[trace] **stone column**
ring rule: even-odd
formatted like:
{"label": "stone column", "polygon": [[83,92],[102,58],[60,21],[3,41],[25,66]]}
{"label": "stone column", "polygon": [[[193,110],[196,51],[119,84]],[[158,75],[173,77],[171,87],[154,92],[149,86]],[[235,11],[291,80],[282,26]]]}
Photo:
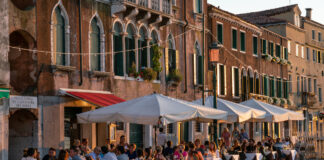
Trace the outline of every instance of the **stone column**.
{"label": "stone column", "polygon": [[105,56],[106,58],[105,53],[105,34],[100,34],[100,54],[101,52],[100,57],[100,71],[104,71],[102,72],[106,71],[105,69],[106,63],[105,63],[106,61]]}
{"label": "stone column", "polygon": [[130,133],[130,123],[125,123],[125,130],[126,134],[125,132],[126,140],[126,141],[129,145],[130,141],[130,137],[129,139]]}
{"label": "stone column", "polygon": [[136,68],[137,73],[138,72],[140,67],[139,64],[139,60],[138,57],[139,59],[138,45],[139,47],[138,42],[140,36],[141,35],[137,34],[134,36],[135,40],[135,63],[137,67]]}
{"label": "stone column", "polygon": [[148,67],[152,66],[149,64],[151,64],[150,59],[150,53],[151,55],[150,50],[150,41],[153,39],[149,37],[148,39],[147,37],[147,46],[146,44],[147,48],[147,67]]}
{"label": "stone column", "polygon": [[[128,34],[127,32],[123,32],[122,35],[122,42],[123,56],[123,70],[124,76],[127,76],[126,69],[126,41],[125,43],[126,37]],[[128,136],[127,137],[128,139]]]}
{"label": "stone column", "polygon": [[194,128],[195,130],[194,126],[195,124],[194,123],[196,122],[192,121],[191,121],[189,122],[188,133],[189,131],[188,136],[188,141],[194,142],[194,132],[195,134]]}
{"label": "stone column", "polygon": [[209,123],[203,123],[203,136],[205,140],[209,140],[209,135],[208,137],[209,133],[208,131]]}

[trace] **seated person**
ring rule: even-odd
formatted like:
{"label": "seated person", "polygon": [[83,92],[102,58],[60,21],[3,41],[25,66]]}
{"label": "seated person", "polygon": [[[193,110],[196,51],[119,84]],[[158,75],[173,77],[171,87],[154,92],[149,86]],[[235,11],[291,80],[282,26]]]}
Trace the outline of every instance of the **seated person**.
{"label": "seated person", "polygon": [[231,152],[238,153],[241,149],[241,147],[238,140],[236,139],[232,142],[234,143],[230,150]]}
{"label": "seated person", "polygon": [[282,150],[283,148],[283,144],[280,139],[281,138],[277,138],[276,141],[276,142],[273,146],[273,147],[275,151]]}
{"label": "seated person", "polygon": [[255,141],[252,139],[250,139],[247,147],[246,148],[247,153],[255,153],[256,151]]}
{"label": "seated person", "polygon": [[259,152],[260,153],[261,153],[263,157],[267,160],[274,160],[272,153],[273,152],[271,152],[267,154],[264,152],[264,148],[261,142],[258,142],[257,145],[257,149]]}

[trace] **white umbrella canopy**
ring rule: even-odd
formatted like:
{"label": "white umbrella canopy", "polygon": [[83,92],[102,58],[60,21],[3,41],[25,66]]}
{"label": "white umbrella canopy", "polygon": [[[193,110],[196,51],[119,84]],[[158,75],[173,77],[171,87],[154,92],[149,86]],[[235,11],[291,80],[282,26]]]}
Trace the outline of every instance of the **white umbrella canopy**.
{"label": "white umbrella canopy", "polygon": [[[225,111],[228,113],[227,122],[243,122],[248,120],[259,119],[264,119],[266,114],[266,112],[256,109],[252,108],[236,103],[218,98],[217,99],[217,109],[224,111]],[[213,108],[214,101],[213,100],[214,96],[210,96],[206,98],[205,102],[205,106],[206,106],[209,108]],[[201,99],[194,101],[194,103],[198,104],[202,104],[202,99]]]}
{"label": "white umbrella canopy", "polygon": [[304,118],[303,114],[286,109],[273,105],[262,102],[254,99],[250,99],[239,104],[242,104],[250,107],[253,108],[265,111],[266,112],[266,116],[265,121],[270,122],[281,122],[289,120],[304,120]]}
{"label": "white umbrella canopy", "polygon": [[215,119],[219,119],[226,120],[227,112],[201,106],[196,104],[181,100],[176,99],[159,94],[153,94],[141,97],[131,100],[117,104],[86,112],[77,115],[78,121],[80,123],[89,123],[112,122],[125,122],[148,125],[156,125],[160,123],[160,122],[164,125],[168,124],[182,121],[195,120],[206,122],[211,121]]}

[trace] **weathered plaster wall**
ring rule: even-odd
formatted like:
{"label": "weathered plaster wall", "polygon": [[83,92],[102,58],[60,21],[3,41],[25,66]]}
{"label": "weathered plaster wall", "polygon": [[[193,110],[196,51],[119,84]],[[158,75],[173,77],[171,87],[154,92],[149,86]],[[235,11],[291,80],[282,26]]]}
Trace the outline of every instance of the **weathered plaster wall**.
{"label": "weathered plaster wall", "polygon": [[0,18],[1,16],[0,26],[1,30],[0,31],[0,76],[0,86],[8,86],[10,77],[9,72],[8,54],[9,34],[9,25],[8,4],[8,0],[1,0],[0,3]]}

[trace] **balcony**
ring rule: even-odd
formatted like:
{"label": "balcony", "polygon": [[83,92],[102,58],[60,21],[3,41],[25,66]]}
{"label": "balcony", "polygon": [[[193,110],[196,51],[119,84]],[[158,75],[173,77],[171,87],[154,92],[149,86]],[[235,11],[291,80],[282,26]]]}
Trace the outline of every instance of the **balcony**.
{"label": "balcony", "polygon": [[311,108],[315,109],[320,107],[318,100],[317,94],[316,96],[314,92],[303,92],[302,95],[302,104],[310,108]]}
{"label": "balcony", "polygon": [[111,15],[115,16],[120,15],[125,19],[134,19],[138,22],[140,23],[145,21],[146,22],[150,25],[156,25],[160,27],[161,26],[169,24],[172,17],[172,13],[171,11],[172,7],[172,3],[171,0],[99,0],[106,3],[107,3],[111,5]]}

